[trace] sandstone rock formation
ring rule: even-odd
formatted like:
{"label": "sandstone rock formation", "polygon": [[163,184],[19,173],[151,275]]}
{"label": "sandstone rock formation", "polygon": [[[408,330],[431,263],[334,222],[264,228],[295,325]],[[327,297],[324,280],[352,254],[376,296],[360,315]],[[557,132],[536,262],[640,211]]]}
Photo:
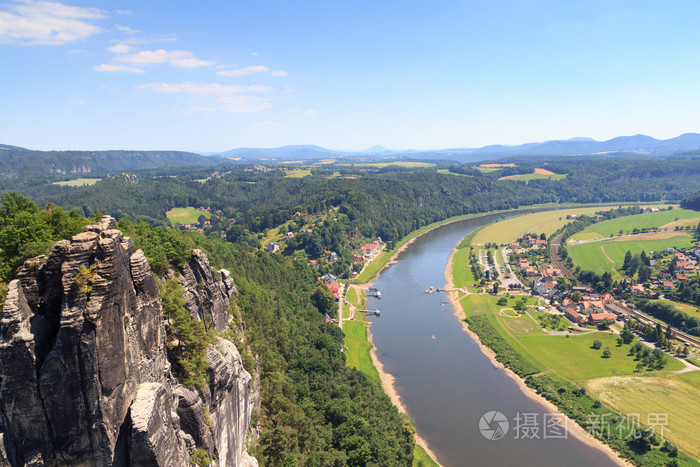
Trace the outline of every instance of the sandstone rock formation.
{"label": "sandstone rock formation", "polygon": [[[0,465],[190,465],[190,452],[201,445],[223,465],[257,465],[245,452],[246,435],[256,396],[235,345],[223,339],[208,350],[210,386],[203,396],[182,386],[172,377],[165,347],[165,326],[158,289],[144,253],[117,229],[113,218],[105,216],[99,224],[90,226],[69,241],[56,242],[48,256],[27,261],[16,279],[11,282],[0,322]],[[216,330],[226,328],[228,300],[235,291],[229,272],[213,273],[205,256],[199,251],[183,270],[189,312],[200,319],[210,316]],[[211,427],[204,418],[205,406],[210,408]]]}

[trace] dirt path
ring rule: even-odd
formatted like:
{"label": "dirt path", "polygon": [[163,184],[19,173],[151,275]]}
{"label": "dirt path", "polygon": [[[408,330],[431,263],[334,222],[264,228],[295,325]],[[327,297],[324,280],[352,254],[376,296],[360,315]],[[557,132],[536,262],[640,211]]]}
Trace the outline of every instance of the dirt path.
{"label": "dirt path", "polygon": [[600,245],[600,248],[603,254],[607,260],[614,264],[615,263],[607,254],[603,247],[603,245]]}

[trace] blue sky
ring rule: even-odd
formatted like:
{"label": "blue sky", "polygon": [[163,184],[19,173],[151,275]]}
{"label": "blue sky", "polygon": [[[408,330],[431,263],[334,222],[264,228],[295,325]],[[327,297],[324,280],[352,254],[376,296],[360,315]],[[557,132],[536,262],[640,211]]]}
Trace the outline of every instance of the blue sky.
{"label": "blue sky", "polygon": [[699,1],[497,1],[325,0],[191,1],[70,1],[0,0],[0,106],[0,142],[36,149],[171,149],[214,152],[237,147],[271,147],[289,144],[316,144],[335,149],[363,149],[377,144],[396,149],[421,149],[510,144],[585,136],[601,140],[640,132],[662,139],[700,130],[700,6]]}

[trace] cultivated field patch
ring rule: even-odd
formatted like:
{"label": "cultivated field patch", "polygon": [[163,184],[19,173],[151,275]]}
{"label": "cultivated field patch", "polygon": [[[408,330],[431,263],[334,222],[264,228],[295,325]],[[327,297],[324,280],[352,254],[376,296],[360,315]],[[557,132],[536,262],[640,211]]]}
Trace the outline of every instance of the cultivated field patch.
{"label": "cultivated field patch", "polygon": [[[605,404],[619,411],[629,414],[638,414],[641,422],[648,426],[649,415],[664,414],[667,419],[667,423],[664,428],[663,435],[696,458],[700,457],[700,438],[697,434],[697,421],[700,417],[700,390],[682,380],[680,376],[675,378],[647,377],[620,377],[596,379],[586,383],[588,390]],[[657,431],[662,427],[656,426]]]}

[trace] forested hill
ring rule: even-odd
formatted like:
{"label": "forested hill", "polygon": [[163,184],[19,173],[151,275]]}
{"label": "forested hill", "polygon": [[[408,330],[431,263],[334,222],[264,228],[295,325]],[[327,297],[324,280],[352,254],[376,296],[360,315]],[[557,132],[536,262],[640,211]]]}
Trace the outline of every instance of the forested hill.
{"label": "forested hill", "polygon": [[[186,263],[198,248],[203,250],[214,268],[227,268],[237,290],[227,311],[232,318],[227,330],[207,332],[201,322],[183,308],[187,299],[174,278],[165,281],[161,294],[164,313],[173,313],[167,324],[168,356],[175,374],[185,384],[190,380],[195,387],[209,376],[202,355],[203,349],[219,346],[210,343],[210,339],[221,335],[232,340],[242,354],[244,367],[253,375],[259,367],[261,406],[250,422],[260,430],[258,440],[247,447],[263,466],[301,465],[320,466],[404,466],[413,464],[414,430],[408,417],[400,414],[380,385],[357,370],[346,366],[342,330],[324,318],[325,312],[337,317],[337,307],[328,289],[316,280],[317,272],[304,260],[252,251],[216,237],[129,221],[123,218],[117,227],[143,251],[153,271],[165,277]],[[8,284],[24,260],[48,252],[54,241],[69,238],[96,220],[83,218],[76,211],[66,212],[52,204],[43,210],[26,198],[13,193],[0,194],[0,309],[8,292]],[[202,425],[217,428],[206,404]],[[87,285],[92,293],[93,269],[86,268]],[[248,429],[242,417],[237,419],[242,431]],[[188,426],[197,426],[196,421],[188,420]],[[135,319],[129,327],[134,328],[139,321]],[[196,465],[209,465],[201,459]],[[245,327],[245,340],[240,332]],[[67,384],[68,389],[80,386]]]}
{"label": "forested hill", "polygon": [[0,177],[7,178],[43,176],[51,174],[72,174],[98,176],[110,173],[114,173],[171,166],[214,165],[220,164],[227,160],[219,157],[207,157],[192,153],[177,151],[39,151],[20,148],[0,144]]}
{"label": "forested hill", "polygon": [[688,196],[681,201],[681,207],[685,209],[700,211],[700,190]]}

